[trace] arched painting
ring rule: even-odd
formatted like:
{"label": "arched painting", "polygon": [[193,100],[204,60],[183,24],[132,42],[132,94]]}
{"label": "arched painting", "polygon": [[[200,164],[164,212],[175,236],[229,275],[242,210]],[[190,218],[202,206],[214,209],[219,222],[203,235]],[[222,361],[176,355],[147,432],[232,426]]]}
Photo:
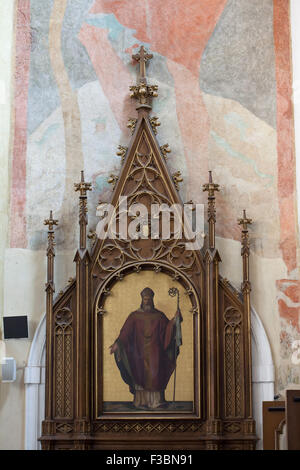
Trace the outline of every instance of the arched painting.
{"label": "arched painting", "polygon": [[115,284],[106,298],[101,318],[102,322],[102,338],[95,343],[102,346],[101,354],[96,353],[96,362],[101,361],[96,370],[102,370],[102,380],[97,382],[102,384],[102,413],[190,413],[194,411],[194,320],[192,304],[186,288],[167,274],[149,271],[128,274]]}

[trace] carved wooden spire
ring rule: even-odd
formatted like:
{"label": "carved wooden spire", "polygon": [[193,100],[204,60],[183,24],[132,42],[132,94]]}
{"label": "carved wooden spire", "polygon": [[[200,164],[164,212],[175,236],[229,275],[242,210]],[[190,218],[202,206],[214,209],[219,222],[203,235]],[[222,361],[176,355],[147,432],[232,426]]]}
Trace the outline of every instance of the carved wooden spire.
{"label": "carved wooden spire", "polygon": [[207,191],[208,193],[208,212],[209,234],[209,248],[214,250],[215,246],[215,225],[216,221],[215,200],[215,192],[220,190],[219,189],[219,185],[214,183],[213,184],[212,173],[213,172],[209,171],[209,180],[208,184],[204,184],[203,187],[203,192]]}
{"label": "carved wooden spire", "polygon": [[219,356],[214,353],[218,347],[218,324],[219,320],[218,316],[219,308],[219,286],[217,281],[219,278],[219,263],[221,260],[218,251],[215,247],[215,225],[216,221],[215,200],[215,192],[219,190],[219,185],[214,183],[212,177],[212,172],[209,170],[209,182],[203,185],[203,191],[208,191],[208,220],[209,228],[208,247],[205,254],[206,272],[206,306],[207,327],[206,334],[208,339],[207,350],[207,358],[208,386],[211,391],[211,398],[208,403],[207,412],[208,421],[207,425],[208,432],[218,432],[220,424],[220,404],[218,396],[220,388],[220,361]]}
{"label": "carved wooden spire", "polygon": [[240,219],[238,219],[238,224],[242,226],[242,234],[241,245],[242,243],[241,253],[243,260],[243,281],[241,287],[243,297],[244,313],[246,325],[246,329],[247,335],[245,347],[247,347],[248,351],[248,365],[246,385],[248,389],[249,399],[246,410],[247,416],[251,421],[253,416],[252,403],[252,390],[251,386],[252,382],[252,370],[251,365],[252,361],[251,358],[252,354],[251,347],[251,309],[250,300],[251,284],[249,274],[249,265],[250,247],[249,240],[248,225],[252,224],[252,220],[246,216],[246,210],[243,210],[243,217]]}
{"label": "carved wooden spire", "polygon": [[248,225],[252,224],[252,219],[246,217],[246,210],[243,210],[243,217],[240,219],[238,219],[238,224],[242,226],[242,235],[241,244],[242,242],[241,254],[243,258],[243,276],[242,291],[247,290],[251,291],[251,284],[249,278],[249,257],[250,253],[249,240]]}
{"label": "carved wooden spire", "polygon": [[44,221],[44,225],[48,225],[48,235],[47,258],[47,271],[46,294],[46,315],[47,331],[48,331],[46,343],[46,365],[47,363],[46,372],[47,370],[46,379],[46,400],[45,419],[51,419],[51,406],[52,380],[51,356],[52,344],[53,309],[53,295],[55,291],[54,280],[54,260],[55,252],[54,248],[55,244],[54,230],[54,226],[58,225],[58,220],[53,219],[52,211],[50,211],[50,217]]}
{"label": "carved wooden spire", "polygon": [[142,45],[138,53],[139,54],[135,54],[131,57],[135,60],[139,62],[139,72],[136,86],[130,86],[131,97],[139,100],[139,105],[137,109],[145,108],[151,110],[151,103],[150,101],[152,97],[156,97],[159,95],[157,94],[158,86],[156,85],[147,85],[146,72],[146,64],[148,60],[152,59],[153,55],[148,53]]}
{"label": "carved wooden spire", "polygon": [[54,293],[54,260],[55,252],[54,248],[55,244],[54,238],[55,240],[54,233],[54,226],[58,224],[58,220],[53,219],[53,214],[51,210],[49,219],[45,219],[44,224],[48,226],[48,235],[47,258],[47,280],[46,288],[47,290],[48,285],[52,285],[52,289]]}
{"label": "carved wooden spire", "polygon": [[80,183],[74,183],[75,191],[80,191],[79,201],[79,214],[80,236],[80,249],[86,249],[86,227],[88,223],[87,214],[87,191],[92,190],[92,184],[84,181],[84,171],[81,171],[81,179]]}

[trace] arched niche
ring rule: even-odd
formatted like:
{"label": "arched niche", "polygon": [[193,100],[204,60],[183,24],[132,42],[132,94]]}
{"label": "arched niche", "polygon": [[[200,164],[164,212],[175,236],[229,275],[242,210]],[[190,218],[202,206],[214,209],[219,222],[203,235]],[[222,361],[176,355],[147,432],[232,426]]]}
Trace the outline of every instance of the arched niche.
{"label": "arched niche", "polygon": [[180,408],[185,407],[186,412],[202,414],[198,407],[199,400],[197,397],[200,392],[202,369],[199,365],[198,356],[196,345],[201,334],[201,311],[196,292],[188,278],[178,273],[173,267],[165,266],[157,266],[160,270],[154,271],[152,262],[144,265],[137,271],[131,269],[128,273],[124,270],[109,278],[99,291],[94,306],[95,333],[94,338],[95,343],[93,364],[95,387],[95,420],[103,412],[107,413],[111,410],[115,410],[119,403],[123,412],[125,406],[131,407],[132,397],[128,385],[124,383],[116,366],[114,356],[109,353],[109,346],[114,343],[130,313],[137,311],[141,304],[141,293],[144,288],[149,287],[154,291],[154,308],[163,313],[170,321],[174,316],[177,309],[177,294],[172,298],[169,293],[170,288],[176,289],[179,294],[179,304],[183,320],[181,324],[182,336],[182,341],[176,367],[176,379],[172,375],[165,390],[165,397],[168,404],[168,410],[176,412],[177,408],[172,405],[172,400],[175,395],[174,388],[176,392],[176,399]]}

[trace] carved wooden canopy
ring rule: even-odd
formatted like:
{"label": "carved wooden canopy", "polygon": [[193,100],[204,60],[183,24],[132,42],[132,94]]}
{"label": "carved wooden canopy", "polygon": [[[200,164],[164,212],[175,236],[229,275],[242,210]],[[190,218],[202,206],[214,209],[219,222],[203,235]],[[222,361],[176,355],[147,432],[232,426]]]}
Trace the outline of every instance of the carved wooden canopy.
{"label": "carved wooden canopy", "polygon": [[[46,290],[47,325],[46,358],[46,407],[41,440],[43,449],[123,449],[127,448],[146,449],[254,449],[256,440],[252,409],[251,376],[250,303],[248,224],[252,222],[244,215],[239,221],[242,227],[242,254],[243,272],[241,292],[236,291],[219,273],[220,256],[215,245],[215,193],[220,187],[213,182],[211,172],[208,183],[203,185],[203,190],[208,192],[208,232],[202,249],[187,250],[186,243],[190,227],[178,237],[171,217],[171,235],[166,239],[148,237],[152,222],[147,217],[136,226],[137,236],[129,239],[119,236],[120,220],[125,217],[129,224],[137,216],[123,210],[119,197],[127,196],[128,206],[141,203],[149,209],[151,204],[183,205],[177,189],[182,179],[179,172],[171,176],[167,164],[168,145],[160,146],[156,137],[159,120],[150,116],[152,99],[157,96],[157,86],[148,84],[146,77],[146,62],[153,57],[142,48],[133,58],[140,63],[137,84],[130,87],[131,96],[138,101],[136,119],[130,119],[128,125],[133,133],[128,148],[120,147],[118,153],[122,160],[120,175],[111,175],[109,179],[113,188],[111,202],[114,212],[108,220],[106,228],[111,227],[107,237],[101,240],[94,234],[90,235],[92,247],[87,248],[87,194],[92,185],[85,182],[83,171],[80,183],[74,185],[79,194],[79,211],[80,243],[75,255],[76,277],[54,298],[54,226],[58,223],[52,216],[44,222],[48,227],[48,266]],[[103,407],[103,325],[105,319],[105,303],[113,288],[128,275],[146,271],[163,273],[180,283],[190,300],[193,319],[193,335],[187,340],[192,342],[194,375],[193,388],[194,404],[193,411],[179,414],[175,412],[107,413]],[[115,226],[110,226],[114,216]]]}

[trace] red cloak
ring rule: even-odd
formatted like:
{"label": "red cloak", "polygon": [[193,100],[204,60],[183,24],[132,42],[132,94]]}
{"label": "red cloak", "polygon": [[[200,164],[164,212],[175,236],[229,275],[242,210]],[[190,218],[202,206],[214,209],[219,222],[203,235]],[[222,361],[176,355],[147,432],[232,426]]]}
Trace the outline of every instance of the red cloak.
{"label": "red cloak", "polygon": [[163,312],[154,308],[149,311],[138,310],[130,314],[124,324],[117,340],[118,349],[115,355],[116,362],[120,370],[123,380],[129,385],[131,393],[134,393],[136,385],[148,391],[164,391],[175,368],[176,358],[179,353],[179,348],[176,344],[175,339],[176,334],[175,323],[173,320],[169,320]]}

